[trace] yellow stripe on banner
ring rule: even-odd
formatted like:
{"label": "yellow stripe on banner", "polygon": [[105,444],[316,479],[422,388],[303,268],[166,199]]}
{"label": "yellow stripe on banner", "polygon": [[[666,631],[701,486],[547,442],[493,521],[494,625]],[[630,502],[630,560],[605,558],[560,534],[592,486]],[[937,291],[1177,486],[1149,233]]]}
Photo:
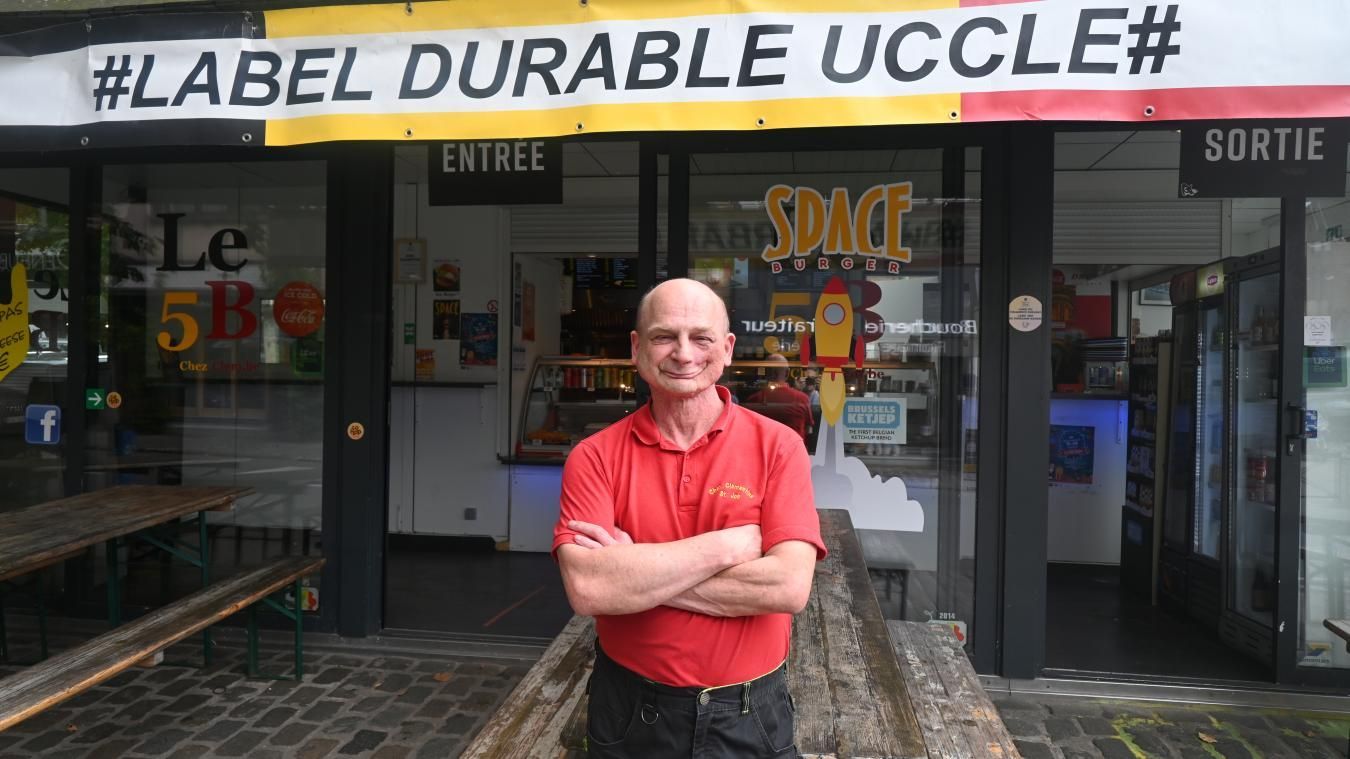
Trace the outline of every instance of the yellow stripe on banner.
{"label": "yellow stripe on banner", "polygon": [[861,126],[890,124],[959,123],[960,93],[878,98],[820,98],[721,103],[651,103],[594,105],[551,110],[442,113],[324,115],[267,121],[266,145],[277,146],[344,140],[450,140],[523,138],[638,131],[745,130],[829,126]]}
{"label": "yellow stripe on banner", "polygon": [[902,12],[957,8],[960,0],[833,0],[827,3],[811,0],[590,0],[584,5],[578,0],[433,0],[413,3],[410,14],[405,3],[300,8],[265,12],[265,26],[268,39],[307,36],[329,36],[464,29],[562,25],[604,21],[621,21],[751,13],[823,13]]}

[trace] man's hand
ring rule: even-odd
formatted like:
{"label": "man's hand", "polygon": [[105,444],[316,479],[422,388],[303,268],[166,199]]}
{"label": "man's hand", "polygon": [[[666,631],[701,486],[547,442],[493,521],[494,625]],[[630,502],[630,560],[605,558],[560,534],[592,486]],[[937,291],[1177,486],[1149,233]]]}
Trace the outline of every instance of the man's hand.
{"label": "man's hand", "polygon": [[[761,533],[759,526],[751,524],[716,531],[724,538],[730,555],[730,562],[735,565],[761,558],[762,554]],[[568,521],[568,528],[579,533],[573,538],[576,544],[586,548],[595,549],[614,545],[634,543],[630,535],[616,526],[614,536],[601,526],[578,520]]]}
{"label": "man's hand", "polygon": [[616,535],[612,536],[601,526],[578,520],[568,521],[567,527],[580,533],[573,538],[576,544],[586,548],[600,548],[616,544],[630,544],[634,542],[629,534],[615,526]]}

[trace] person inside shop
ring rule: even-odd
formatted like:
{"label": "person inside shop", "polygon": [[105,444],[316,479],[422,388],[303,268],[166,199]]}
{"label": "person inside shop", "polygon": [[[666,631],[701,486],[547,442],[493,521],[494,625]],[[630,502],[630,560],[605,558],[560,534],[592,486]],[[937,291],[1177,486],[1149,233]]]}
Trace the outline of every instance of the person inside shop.
{"label": "person inside shop", "polygon": [[588,747],[591,757],[795,757],[792,708],[785,678],[792,616],[808,601],[815,562],[825,557],[805,448],[793,430],[732,403],[727,389],[716,384],[732,357],[734,341],[724,303],[711,289],[695,280],[679,279],[662,283],[642,298],[630,338],[633,361],[652,392],[649,404],[578,444],[566,461],[553,549],[570,603],[578,614],[595,616],[598,640],[587,714]]}
{"label": "person inside shop", "polygon": [[765,359],[772,364],[766,371],[767,384],[746,398],[747,407],[784,424],[806,441],[814,423],[809,396],[795,387],[789,375],[787,358],[775,352]]}

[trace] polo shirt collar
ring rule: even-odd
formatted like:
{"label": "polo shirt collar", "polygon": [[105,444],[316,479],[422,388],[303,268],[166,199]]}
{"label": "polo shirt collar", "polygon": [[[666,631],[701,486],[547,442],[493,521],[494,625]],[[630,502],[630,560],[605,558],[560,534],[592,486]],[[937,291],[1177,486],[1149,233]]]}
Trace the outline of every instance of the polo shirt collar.
{"label": "polo shirt collar", "polygon": [[[639,441],[646,445],[653,446],[660,446],[664,442],[651,411],[651,403],[649,402],[636,412],[633,418],[632,431]],[[691,448],[696,447],[705,440],[709,440],[717,433],[725,431],[730,423],[733,404],[729,390],[723,386],[716,384],[715,389],[723,404],[723,408],[717,419],[704,437],[695,443]]]}

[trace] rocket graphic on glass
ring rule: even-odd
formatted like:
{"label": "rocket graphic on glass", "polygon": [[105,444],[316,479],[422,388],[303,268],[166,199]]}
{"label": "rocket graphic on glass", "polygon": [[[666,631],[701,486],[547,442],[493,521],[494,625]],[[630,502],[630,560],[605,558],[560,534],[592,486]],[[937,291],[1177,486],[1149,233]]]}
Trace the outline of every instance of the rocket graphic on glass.
{"label": "rocket graphic on glass", "polygon": [[[841,417],[846,395],[846,387],[843,368],[852,359],[855,367],[861,369],[866,349],[862,337],[853,335],[853,305],[843,281],[835,275],[826,284],[817,302],[815,317],[815,358],[822,368],[820,391],[821,414],[830,426],[837,425]],[[810,364],[811,336],[803,335],[801,342],[801,358],[804,366]]]}

